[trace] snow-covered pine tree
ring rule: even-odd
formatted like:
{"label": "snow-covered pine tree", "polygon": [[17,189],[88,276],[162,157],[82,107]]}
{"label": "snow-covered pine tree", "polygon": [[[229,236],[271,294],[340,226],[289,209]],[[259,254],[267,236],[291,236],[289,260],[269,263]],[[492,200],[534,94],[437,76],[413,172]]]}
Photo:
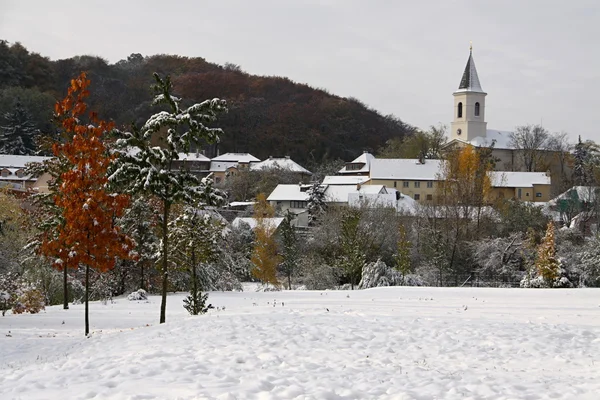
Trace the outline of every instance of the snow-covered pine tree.
{"label": "snow-covered pine tree", "polygon": [[[190,153],[192,144],[200,145],[204,141],[211,143],[217,142],[222,131],[220,128],[211,128],[205,125],[216,121],[218,114],[227,110],[226,101],[218,99],[207,100],[186,108],[180,107],[181,99],[171,95],[172,86],[169,76],[163,79],[155,73],[156,84],[154,88],[156,95],[152,104],[167,106],[169,110],[160,112],[152,116],[140,127],[133,125],[130,132],[121,132],[115,145],[122,150],[114,165],[110,179],[113,183],[126,186],[128,194],[145,193],[155,196],[160,202],[162,210],[158,220],[161,228],[162,282],[162,293],[160,317],[160,324],[166,321],[166,302],[169,274],[169,224],[171,206],[180,200],[190,204],[201,195],[199,188],[200,181],[198,177],[185,169],[173,170],[173,164],[178,158],[178,153]],[[152,141],[153,136],[166,134],[160,146],[155,146]]]}
{"label": "snow-covered pine tree", "polygon": [[308,190],[309,197],[308,201],[307,208],[309,215],[309,225],[313,226],[318,222],[320,218],[325,212],[327,208],[327,205],[325,201],[325,193],[326,187],[317,182],[315,182]]}
{"label": "snow-covered pine tree", "polygon": [[555,233],[556,233],[554,224],[551,220],[548,224],[546,233],[541,243],[538,247],[538,255],[535,263],[539,276],[541,276],[548,287],[552,287],[554,282],[559,276],[560,268],[560,264],[556,256],[555,239]]}
{"label": "snow-covered pine tree", "polygon": [[29,113],[20,102],[16,102],[13,112],[4,113],[4,122],[0,129],[0,154],[25,155],[30,155],[35,154],[35,137],[40,132],[35,126]]}
{"label": "snow-covered pine tree", "polygon": [[292,224],[293,218],[293,214],[288,211],[283,220],[280,226],[280,230],[282,250],[282,261],[280,265],[281,270],[287,278],[288,282],[288,289],[292,290],[291,281],[294,275],[298,265],[300,256],[298,245],[298,237]]}
{"label": "snow-covered pine tree", "polygon": [[150,201],[139,194],[131,203],[130,207],[126,211],[119,223],[124,233],[130,237],[135,243],[135,250],[138,255],[138,259],[134,261],[139,270],[139,289],[150,290],[147,283],[151,268],[156,262],[159,249],[159,239],[157,235],[156,218],[155,209]]}
{"label": "snow-covered pine tree", "polygon": [[578,142],[575,146],[573,154],[574,159],[573,172],[573,181],[576,186],[588,186],[588,179],[586,166],[588,158],[588,153],[587,148],[581,139],[581,136],[578,137]]}
{"label": "snow-covered pine tree", "polygon": [[345,273],[350,282],[352,291],[359,282],[359,279],[362,273],[362,270],[366,262],[366,257],[360,242],[360,211],[353,208],[347,208],[343,213],[341,223],[340,246],[341,252],[337,259],[337,264]]}
{"label": "snow-covered pine tree", "polygon": [[201,195],[195,203],[185,206],[182,212],[175,220],[170,223],[169,238],[173,245],[170,257],[177,266],[186,270],[190,273],[190,294],[184,302],[184,307],[193,315],[206,312],[205,304],[208,294],[202,294],[202,290],[208,288],[212,289],[219,278],[218,271],[213,268],[207,267],[209,263],[216,261],[219,254],[219,243],[223,238],[223,231],[225,227],[220,216],[214,208],[221,205],[226,201],[224,193],[213,187],[212,177],[208,176],[201,180],[199,188]]}

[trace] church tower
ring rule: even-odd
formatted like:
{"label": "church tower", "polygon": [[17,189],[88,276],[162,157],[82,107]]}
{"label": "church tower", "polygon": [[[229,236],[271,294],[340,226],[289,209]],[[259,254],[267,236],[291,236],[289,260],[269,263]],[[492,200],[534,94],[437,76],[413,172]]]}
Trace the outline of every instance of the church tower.
{"label": "church tower", "polygon": [[485,121],[485,98],[487,94],[482,90],[473,58],[471,45],[470,53],[458,90],[453,93],[454,99],[454,117],[451,126],[451,139],[459,139],[465,141],[470,141],[477,137],[486,137],[487,125]]}

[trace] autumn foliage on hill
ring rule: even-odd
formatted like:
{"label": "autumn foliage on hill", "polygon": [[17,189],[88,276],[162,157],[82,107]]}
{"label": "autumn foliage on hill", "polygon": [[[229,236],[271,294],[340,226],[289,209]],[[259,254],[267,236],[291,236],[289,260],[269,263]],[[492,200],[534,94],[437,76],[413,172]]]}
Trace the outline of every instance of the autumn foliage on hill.
{"label": "autumn foliage on hill", "polygon": [[[152,74],[170,75],[177,91],[174,95],[185,98],[188,106],[204,99],[218,97],[226,100],[229,105],[229,113],[218,122],[225,133],[219,146],[220,152],[249,152],[260,158],[289,155],[296,161],[309,166],[313,162],[321,162],[324,158],[351,160],[366,150],[375,151],[392,138],[400,138],[411,132],[412,128],[392,115],[384,116],[353,98],[342,98],[283,77],[268,77],[251,75],[242,71],[239,66],[228,64],[222,66],[208,62],[202,58],[191,58],[172,55],[158,55],[147,57],[135,53],[113,65],[98,57],[78,56],[63,60],[51,61],[37,54],[28,52],[23,46],[0,41],[0,114],[13,110],[12,98],[18,88],[22,103],[33,113],[49,97],[60,98],[71,77],[84,70],[92,80],[90,106],[102,115],[115,121],[118,126],[144,122],[158,110],[151,105]],[[46,129],[47,115],[41,112],[33,116],[39,129]],[[211,146],[207,155],[214,156],[217,147]],[[19,69],[18,65],[27,65],[28,69]]]}

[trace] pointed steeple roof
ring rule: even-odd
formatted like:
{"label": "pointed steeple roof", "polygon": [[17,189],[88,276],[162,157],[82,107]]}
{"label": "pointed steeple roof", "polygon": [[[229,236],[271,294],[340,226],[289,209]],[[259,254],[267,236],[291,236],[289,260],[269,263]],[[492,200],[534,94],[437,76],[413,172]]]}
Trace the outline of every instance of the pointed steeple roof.
{"label": "pointed steeple roof", "polygon": [[473,58],[472,51],[472,45],[470,48],[470,54],[460,83],[458,91],[464,91],[481,92],[483,93]]}

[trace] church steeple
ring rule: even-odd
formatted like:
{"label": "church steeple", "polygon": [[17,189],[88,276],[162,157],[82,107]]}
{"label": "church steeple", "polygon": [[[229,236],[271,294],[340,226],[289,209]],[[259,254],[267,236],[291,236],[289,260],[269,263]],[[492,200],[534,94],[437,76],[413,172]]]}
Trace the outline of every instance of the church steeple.
{"label": "church steeple", "polygon": [[472,44],[471,44],[469,57],[458,89],[453,93],[454,99],[454,118],[451,124],[451,139],[458,139],[469,142],[477,137],[486,138],[487,124],[485,121],[485,100],[486,94],[481,87],[478,75],[473,58]]}
{"label": "church steeple", "polygon": [[472,51],[472,44],[470,47],[470,53],[459,87],[458,91],[468,91],[479,92],[483,93],[475,65],[473,58]]}

